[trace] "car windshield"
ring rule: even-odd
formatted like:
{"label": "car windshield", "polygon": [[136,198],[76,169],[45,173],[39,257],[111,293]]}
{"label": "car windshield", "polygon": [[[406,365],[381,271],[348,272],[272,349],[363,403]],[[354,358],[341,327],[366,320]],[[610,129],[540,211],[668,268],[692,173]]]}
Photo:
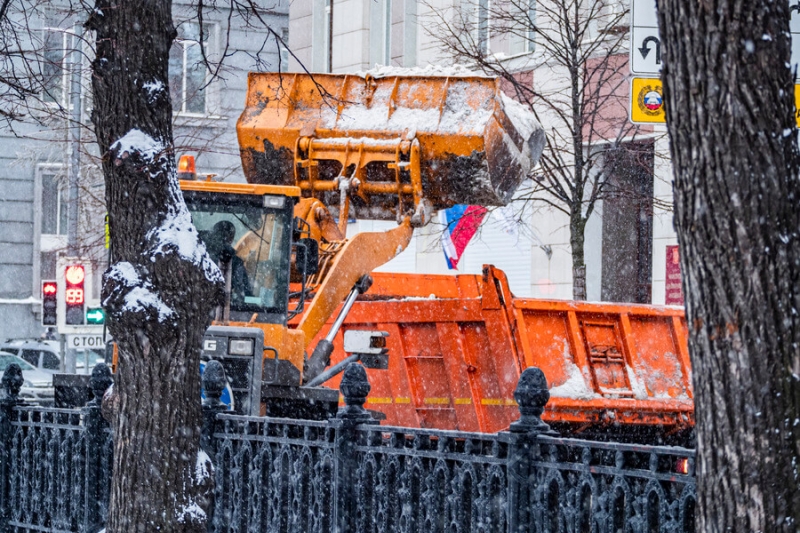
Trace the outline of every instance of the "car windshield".
{"label": "car windshield", "polygon": [[[187,191],[185,197],[195,226],[209,253],[230,280],[231,288],[231,311],[238,311],[278,313],[285,316],[288,298],[291,208],[288,204],[281,208],[264,207],[265,197],[253,195],[217,194],[200,193]],[[267,197],[274,199],[283,197]]]}
{"label": "car windshield", "polygon": [[8,354],[0,354],[0,372],[5,372],[10,365],[14,363],[18,364],[23,371],[34,370],[33,366],[21,359],[15,356]]}

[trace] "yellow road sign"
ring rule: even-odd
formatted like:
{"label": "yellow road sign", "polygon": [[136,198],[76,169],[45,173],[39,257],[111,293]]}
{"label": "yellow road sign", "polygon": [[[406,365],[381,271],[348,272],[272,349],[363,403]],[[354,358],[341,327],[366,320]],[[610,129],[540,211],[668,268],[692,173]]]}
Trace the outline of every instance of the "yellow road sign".
{"label": "yellow road sign", "polygon": [[631,85],[630,120],[634,123],[648,124],[657,123],[665,123],[665,115],[663,95],[663,89],[661,80],[657,78],[632,78]]}
{"label": "yellow road sign", "polygon": [[800,127],[800,84],[795,84],[794,87],[795,114],[796,122],[798,127]]}

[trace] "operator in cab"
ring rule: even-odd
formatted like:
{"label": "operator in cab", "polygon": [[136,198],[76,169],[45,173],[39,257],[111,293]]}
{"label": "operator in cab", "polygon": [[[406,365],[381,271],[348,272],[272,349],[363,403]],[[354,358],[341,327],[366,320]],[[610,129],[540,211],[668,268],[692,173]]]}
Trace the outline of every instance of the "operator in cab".
{"label": "operator in cab", "polygon": [[230,261],[231,289],[231,301],[236,302],[245,302],[245,297],[252,296],[251,284],[243,261],[237,254],[232,245],[236,232],[234,224],[226,219],[215,224],[208,237],[207,246],[209,254],[223,269]]}

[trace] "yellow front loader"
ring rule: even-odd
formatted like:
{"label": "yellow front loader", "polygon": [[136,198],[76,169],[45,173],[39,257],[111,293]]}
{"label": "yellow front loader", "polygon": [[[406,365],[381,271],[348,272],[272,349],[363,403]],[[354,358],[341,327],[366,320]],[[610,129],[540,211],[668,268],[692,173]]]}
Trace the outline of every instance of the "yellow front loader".
{"label": "yellow front loader", "polygon": [[[479,77],[366,76],[318,74],[250,73],[246,106],[237,126],[246,185],[182,178],[181,188],[203,242],[226,276],[226,299],[207,334],[203,350],[207,357],[221,359],[229,374],[238,411],[247,414],[317,416],[302,405],[338,404],[338,392],[314,386],[326,377],[333,337],[354,300],[369,287],[369,274],[407,248],[414,228],[429,222],[435,211],[457,204],[505,205],[542,151],[544,134],[528,112],[500,92],[498,80]],[[398,227],[384,233],[360,233],[346,240],[346,225],[349,217],[398,221]],[[340,314],[323,341],[312,347],[312,342],[339,306]],[[297,314],[302,317],[296,328],[289,328],[288,321]]]}

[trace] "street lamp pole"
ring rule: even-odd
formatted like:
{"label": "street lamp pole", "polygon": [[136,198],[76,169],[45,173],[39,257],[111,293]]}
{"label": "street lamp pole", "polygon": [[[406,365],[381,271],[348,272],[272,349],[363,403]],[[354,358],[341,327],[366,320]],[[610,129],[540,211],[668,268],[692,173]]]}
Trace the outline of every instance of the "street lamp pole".
{"label": "street lamp pole", "polygon": [[[70,66],[70,77],[71,81],[70,94],[71,109],[69,130],[70,134],[70,156],[68,190],[68,224],[67,255],[74,258],[79,256],[78,236],[79,210],[80,149],[81,135],[81,116],[82,112],[81,99],[82,29],[80,23],[75,23],[72,36],[72,46]],[[65,348],[64,352],[64,370],[68,373],[76,373],[76,351],[72,348],[67,347],[62,344]]]}

